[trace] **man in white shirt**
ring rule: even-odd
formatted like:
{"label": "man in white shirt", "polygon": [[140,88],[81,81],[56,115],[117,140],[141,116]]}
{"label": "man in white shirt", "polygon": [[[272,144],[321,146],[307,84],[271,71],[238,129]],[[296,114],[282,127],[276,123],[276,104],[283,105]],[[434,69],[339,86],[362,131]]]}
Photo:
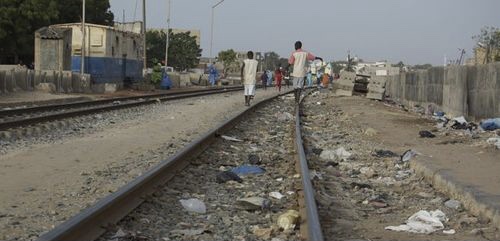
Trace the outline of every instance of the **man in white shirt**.
{"label": "man in white shirt", "polygon": [[245,103],[246,106],[250,106],[250,101],[253,97],[255,94],[256,78],[258,62],[257,60],[253,59],[254,55],[253,51],[248,51],[247,55],[248,59],[244,59],[242,67],[241,70],[241,78],[243,82],[244,87]]}
{"label": "man in white shirt", "polygon": [[293,86],[295,90],[294,95],[295,93],[295,99],[298,104],[300,97],[301,90],[304,85],[304,80],[307,74],[306,67],[307,61],[311,61],[317,59],[322,59],[316,57],[310,53],[302,50],[302,43],[298,40],[295,44],[295,50],[289,59],[289,63],[288,67],[293,65],[293,70],[292,74],[293,82]]}

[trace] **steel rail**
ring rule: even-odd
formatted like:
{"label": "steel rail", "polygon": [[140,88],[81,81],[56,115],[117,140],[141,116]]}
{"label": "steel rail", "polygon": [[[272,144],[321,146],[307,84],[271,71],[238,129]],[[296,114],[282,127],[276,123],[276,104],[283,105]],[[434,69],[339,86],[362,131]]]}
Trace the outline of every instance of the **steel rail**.
{"label": "steel rail", "polygon": [[[297,155],[297,167],[300,172],[302,188],[301,193],[305,198],[299,202],[302,213],[301,217],[302,221],[301,230],[308,241],[322,241],[324,240],[317,209],[316,201],[314,196],[315,192],[311,182],[307,158],[304,149],[302,137],[300,115],[300,108],[305,97],[303,97],[295,109],[295,140]],[[306,225],[305,229],[302,225]]]}
{"label": "steel rail", "polygon": [[100,105],[117,101],[124,101],[144,99],[155,98],[159,98],[171,95],[174,95],[191,93],[210,92],[218,90],[225,90],[242,89],[242,86],[232,86],[225,88],[217,88],[197,90],[182,91],[166,93],[135,96],[123,97],[118,97],[106,99],[97,100],[89,101],[81,101],[70,103],[45,105],[11,109],[4,110],[0,110],[0,117],[19,115],[28,113],[32,113],[46,111],[51,111],[59,109],[70,108],[75,108],[96,105]]}
{"label": "steel rail", "polygon": [[0,130],[6,130],[10,128],[14,128],[24,126],[40,123],[61,119],[72,117],[85,115],[97,113],[107,111],[119,109],[128,108],[155,103],[159,101],[165,101],[188,98],[209,95],[213,94],[224,93],[241,90],[242,86],[237,88],[225,89],[214,90],[210,91],[196,91],[198,92],[190,91],[189,93],[179,94],[164,95],[163,97],[153,98],[127,103],[114,104],[111,102],[110,104],[103,106],[92,107],[84,109],[62,112],[45,115],[30,117],[22,119],[0,122]]}
{"label": "steel rail", "polygon": [[[156,166],[123,187],[117,191],[102,199],[92,206],[84,210],[55,228],[39,237],[38,241],[83,241],[94,240],[104,233],[108,226],[117,222],[142,203],[147,195],[153,193],[158,186],[165,183],[177,173],[188,165],[192,159],[196,157],[210,145],[222,133],[229,130],[250,113],[266,103],[277,97],[277,95],[263,100],[244,110],[192,142],[168,159],[161,162]],[[287,94],[291,91],[289,91],[278,96]]]}

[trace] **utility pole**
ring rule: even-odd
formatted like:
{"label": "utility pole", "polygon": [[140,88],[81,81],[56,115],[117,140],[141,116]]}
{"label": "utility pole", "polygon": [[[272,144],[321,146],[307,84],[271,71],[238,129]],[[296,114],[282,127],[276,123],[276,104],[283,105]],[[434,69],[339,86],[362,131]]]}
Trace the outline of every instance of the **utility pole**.
{"label": "utility pole", "polygon": [[[146,0],[143,0],[143,4],[142,8],[143,12],[143,26],[142,30],[143,38],[143,71],[144,69],[145,70],[147,66],[146,45]],[[146,73],[144,71],[142,72]]]}
{"label": "utility pole", "polygon": [[[224,0],[220,0],[219,2],[212,6],[211,17],[211,33],[210,50],[210,63],[214,63],[212,61],[213,53],[212,55],[213,45],[213,41],[214,35],[213,37],[214,25],[214,9],[223,2],[224,2]],[[214,57],[213,59],[215,59]]]}
{"label": "utility pole", "polygon": [[86,17],[85,11],[86,1],[84,0],[82,2],[82,27],[81,25],[82,31],[82,36],[81,55],[81,76],[83,79],[83,75],[85,71],[85,57],[86,39],[85,20],[85,15]]}
{"label": "utility pole", "polygon": [[171,7],[171,0],[167,0],[167,22],[166,37],[166,41],[165,58],[165,71],[167,71],[168,62],[168,58],[169,40],[169,33],[170,25]]}

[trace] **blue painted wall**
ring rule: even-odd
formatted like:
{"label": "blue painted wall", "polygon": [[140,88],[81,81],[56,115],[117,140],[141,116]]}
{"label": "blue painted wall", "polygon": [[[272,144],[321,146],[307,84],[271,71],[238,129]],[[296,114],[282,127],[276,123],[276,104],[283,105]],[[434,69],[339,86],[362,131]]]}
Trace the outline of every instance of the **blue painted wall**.
{"label": "blue painted wall", "polygon": [[[90,73],[93,83],[112,83],[123,82],[124,79],[129,78],[133,80],[140,80],[143,78],[142,73],[142,68],[143,64],[142,60],[123,59],[119,58],[103,57],[85,57],[85,73]],[[80,72],[81,60],[81,56],[72,56],[72,68],[71,68],[73,72]]]}

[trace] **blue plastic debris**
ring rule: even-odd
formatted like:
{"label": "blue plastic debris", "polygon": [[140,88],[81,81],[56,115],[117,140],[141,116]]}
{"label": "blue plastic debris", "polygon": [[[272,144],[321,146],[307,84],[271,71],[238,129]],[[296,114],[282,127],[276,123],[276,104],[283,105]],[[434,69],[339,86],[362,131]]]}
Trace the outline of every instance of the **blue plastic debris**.
{"label": "blue plastic debris", "polygon": [[483,130],[491,131],[493,130],[500,129],[500,118],[495,118],[493,119],[488,119],[481,122],[480,125]]}
{"label": "blue plastic debris", "polygon": [[261,174],[265,172],[266,171],[262,168],[257,166],[247,165],[241,165],[243,166],[239,166],[232,169],[231,172],[232,172],[238,175],[246,175],[257,174]]}

